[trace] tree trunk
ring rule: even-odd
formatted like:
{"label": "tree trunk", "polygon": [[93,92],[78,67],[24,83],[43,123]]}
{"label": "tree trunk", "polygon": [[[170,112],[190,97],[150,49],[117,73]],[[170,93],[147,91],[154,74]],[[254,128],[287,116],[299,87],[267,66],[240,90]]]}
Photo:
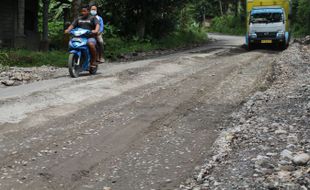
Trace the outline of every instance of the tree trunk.
{"label": "tree trunk", "polygon": [[237,16],[238,16],[239,12],[239,0],[234,0],[234,6],[233,4],[234,8],[234,15]]}
{"label": "tree trunk", "polygon": [[242,11],[246,12],[246,10],[247,6],[246,1],[242,0],[241,1],[241,3]]}
{"label": "tree trunk", "polygon": [[[64,8],[63,11],[63,16],[64,26],[64,30],[65,30],[69,27],[71,23],[70,20],[70,9],[68,8]],[[62,47],[66,47],[68,45],[70,38],[70,36],[69,35],[65,35],[64,34],[63,39]]]}
{"label": "tree trunk", "polygon": [[71,16],[71,20],[72,20],[76,19],[79,15],[79,12],[81,4],[81,0],[74,0],[72,1]]}
{"label": "tree trunk", "polygon": [[219,0],[219,4],[221,16],[225,15],[223,13],[223,9],[222,2],[223,1]]}
{"label": "tree trunk", "polygon": [[247,6],[246,1],[242,0],[241,1],[241,10],[242,8],[241,13],[241,18],[242,22],[245,22],[247,17]]}
{"label": "tree trunk", "polygon": [[70,23],[71,23],[70,20],[70,9],[68,8],[63,8],[63,18],[64,26],[64,30],[69,27]]}
{"label": "tree trunk", "polygon": [[48,31],[49,33],[48,26],[49,14],[49,10],[50,0],[42,0],[43,2],[43,33],[42,37],[41,50],[43,51],[47,51],[49,50],[49,46]]}
{"label": "tree trunk", "polygon": [[145,35],[146,25],[146,23],[147,11],[146,11],[144,2],[141,3],[143,4],[141,4],[139,9],[141,10],[138,10],[138,17],[137,26],[136,35],[141,39],[143,39]]}
{"label": "tree trunk", "polygon": [[203,7],[202,20],[202,26],[204,26],[206,22],[206,9],[207,8]]}
{"label": "tree trunk", "polygon": [[141,17],[138,22],[137,25],[137,36],[141,39],[143,39],[145,35],[145,30],[146,26],[145,19],[142,17]]}

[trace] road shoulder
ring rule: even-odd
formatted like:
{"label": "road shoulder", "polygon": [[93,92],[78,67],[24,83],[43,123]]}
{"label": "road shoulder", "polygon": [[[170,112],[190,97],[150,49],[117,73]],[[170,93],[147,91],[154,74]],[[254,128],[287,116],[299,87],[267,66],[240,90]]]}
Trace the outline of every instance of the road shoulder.
{"label": "road shoulder", "polygon": [[193,178],[186,181],[179,189],[185,190],[194,189],[276,189],[310,189],[309,165],[310,135],[309,121],[310,107],[309,101],[310,95],[310,80],[309,76],[310,68],[310,49],[309,45],[303,45],[295,42],[290,48],[282,53],[274,62],[274,82],[270,88],[263,92],[258,92],[249,99],[240,110],[232,115],[234,121],[229,124],[229,128],[224,130],[214,145],[210,154],[212,159],[208,159],[203,167],[197,170]]}

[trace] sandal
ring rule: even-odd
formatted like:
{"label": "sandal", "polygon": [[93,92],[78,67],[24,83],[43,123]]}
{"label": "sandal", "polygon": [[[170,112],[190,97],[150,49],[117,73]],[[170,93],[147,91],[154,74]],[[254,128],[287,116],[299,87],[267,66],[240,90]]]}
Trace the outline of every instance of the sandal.
{"label": "sandal", "polygon": [[104,63],[105,61],[106,60],[102,58],[96,61],[99,63]]}
{"label": "sandal", "polygon": [[97,66],[97,64],[92,64],[94,65],[90,65],[90,68],[96,68]]}

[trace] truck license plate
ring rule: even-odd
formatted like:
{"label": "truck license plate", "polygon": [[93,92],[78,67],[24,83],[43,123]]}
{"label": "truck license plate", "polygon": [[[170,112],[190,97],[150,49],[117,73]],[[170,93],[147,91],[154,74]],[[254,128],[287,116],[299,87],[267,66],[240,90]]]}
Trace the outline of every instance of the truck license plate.
{"label": "truck license plate", "polygon": [[272,43],[272,40],[261,40],[261,43],[264,44],[268,44]]}

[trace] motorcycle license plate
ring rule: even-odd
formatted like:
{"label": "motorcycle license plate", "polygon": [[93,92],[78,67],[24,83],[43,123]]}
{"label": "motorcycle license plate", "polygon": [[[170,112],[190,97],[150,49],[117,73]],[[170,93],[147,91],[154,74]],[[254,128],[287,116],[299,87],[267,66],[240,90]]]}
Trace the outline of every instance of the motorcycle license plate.
{"label": "motorcycle license plate", "polygon": [[272,40],[261,40],[261,43],[264,44],[268,44],[272,43]]}

